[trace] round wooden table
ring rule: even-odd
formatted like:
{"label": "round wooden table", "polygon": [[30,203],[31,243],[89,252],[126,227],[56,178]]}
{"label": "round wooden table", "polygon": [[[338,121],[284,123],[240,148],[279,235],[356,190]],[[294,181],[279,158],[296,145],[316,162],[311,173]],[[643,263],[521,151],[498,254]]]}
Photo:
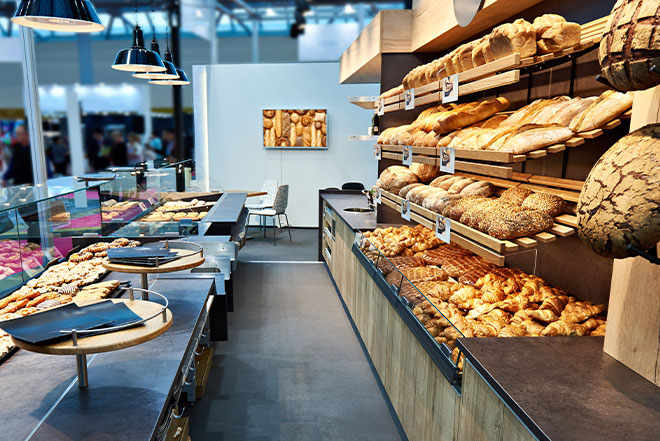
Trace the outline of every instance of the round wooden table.
{"label": "round wooden table", "polygon": [[[12,337],[12,341],[18,347],[32,352],[55,355],[75,355],[78,375],[78,384],[80,388],[86,388],[88,383],[86,355],[91,354],[114,351],[147,342],[161,335],[172,326],[172,311],[157,303],[143,300],[121,299],[111,299],[112,303],[123,303],[137,315],[146,321],[141,325],[97,335],[83,336],[84,331],[72,330],[72,339],[50,344],[32,344]],[[80,307],[95,302],[96,301],[79,303]]]}

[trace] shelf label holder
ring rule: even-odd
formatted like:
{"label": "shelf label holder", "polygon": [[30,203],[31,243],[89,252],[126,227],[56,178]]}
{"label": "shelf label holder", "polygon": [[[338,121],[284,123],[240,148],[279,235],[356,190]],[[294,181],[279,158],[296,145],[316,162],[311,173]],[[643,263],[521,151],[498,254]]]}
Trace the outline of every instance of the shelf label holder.
{"label": "shelf label holder", "polygon": [[402,151],[402,164],[407,166],[411,166],[413,161],[412,154],[412,147],[410,146],[403,146]]}
{"label": "shelf label holder", "polygon": [[407,89],[405,90],[404,91],[404,96],[405,110],[414,110],[415,106],[415,89]]}
{"label": "shelf label holder", "polygon": [[440,166],[439,164],[440,171],[450,174],[455,174],[455,149],[447,147],[441,147],[440,150]]}
{"label": "shelf label holder", "polygon": [[409,221],[411,220],[410,211],[410,201],[407,199],[403,199],[401,205],[401,217],[405,220]]}
{"label": "shelf label holder", "polygon": [[459,74],[453,74],[441,80],[440,88],[442,92],[442,103],[444,104],[454,102],[458,100],[459,92]]}
{"label": "shelf label holder", "polygon": [[443,216],[436,214],[435,219],[435,236],[440,240],[446,243],[450,244],[451,234],[451,220]]}

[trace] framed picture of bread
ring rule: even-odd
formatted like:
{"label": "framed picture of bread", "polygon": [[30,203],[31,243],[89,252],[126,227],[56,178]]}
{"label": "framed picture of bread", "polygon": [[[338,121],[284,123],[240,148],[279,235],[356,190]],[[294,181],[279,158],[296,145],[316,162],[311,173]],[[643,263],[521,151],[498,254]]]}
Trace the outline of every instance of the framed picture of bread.
{"label": "framed picture of bread", "polygon": [[327,109],[264,109],[262,113],[263,121],[263,147],[270,149],[327,149]]}

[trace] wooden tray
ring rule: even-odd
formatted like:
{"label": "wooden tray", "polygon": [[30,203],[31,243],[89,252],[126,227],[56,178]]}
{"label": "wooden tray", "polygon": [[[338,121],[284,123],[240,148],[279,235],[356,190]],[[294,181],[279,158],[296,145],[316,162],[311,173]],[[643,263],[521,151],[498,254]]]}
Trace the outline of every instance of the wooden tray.
{"label": "wooden tray", "polygon": [[187,256],[168,263],[162,264],[157,267],[152,267],[133,265],[128,265],[112,263],[108,261],[102,262],[103,267],[111,271],[115,271],[124,273],[143,274],[153,274],[174,272],[194,268],[204,263],[205,259],[199,252],[192,255],[187,255],[194,251],[179,249],[172,249],[172,251],[178,254],[182,254]]}
{"label": "wooden tray", "polygon": [[[153,339],[163,334],[172,325],[172,312],[167,308],[166,313],[167,318],[164,322],[161,314],[145,322],[144,325],[105,334],[91,336],[87,337],[79,336],[77,346],[74,346],[72,340],[43,345],[39,344],[32,344],[12,338],[13,343],[20,348],[37,353],[60,355],[82,355],[113,351],[137,345]],[[115,303],[123,303],[136,314],[142,318],[146,318],[155,314],[162,310],[163,306],[157,303],[139,300],[119,299],[111,299]]]}

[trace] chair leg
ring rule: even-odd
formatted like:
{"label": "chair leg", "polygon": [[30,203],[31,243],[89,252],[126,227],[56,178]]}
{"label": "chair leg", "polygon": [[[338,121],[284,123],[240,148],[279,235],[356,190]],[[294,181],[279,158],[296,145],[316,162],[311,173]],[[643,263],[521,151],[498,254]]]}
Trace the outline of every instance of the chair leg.
{"label": "chair leg", "polygon": [[275,247],[276,245],[276,220],[275,222],[276,216],[273,216],[273,243]]}
{"label": "chair leg", "polygon": [[287,228],[290,237],[290,241],[292,241],[292,239],[290,229],[290,225],[288,219],[288,217],[286,213],[283,213],[284,217],[285,216]]}
{"label": "chair leg", "polygon": [[261,217],[262,221],[263,230],[264,238],[266,238],[266,233],[267,221],[267,217],[262,215]]}

